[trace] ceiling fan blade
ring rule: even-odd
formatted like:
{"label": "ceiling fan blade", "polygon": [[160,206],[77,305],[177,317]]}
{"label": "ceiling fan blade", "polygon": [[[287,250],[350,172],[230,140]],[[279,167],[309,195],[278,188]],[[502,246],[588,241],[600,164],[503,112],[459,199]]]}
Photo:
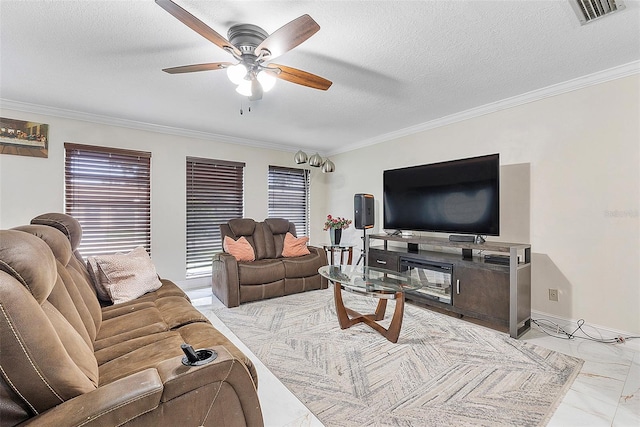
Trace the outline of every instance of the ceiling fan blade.
{"label": "ceiling fan blade", "polygon": [[269,36],[259,44],[255,51],[256,55],[260,56],[261,52],[267,50],[264,53],[265,58],[272,59],[283,54],[297,46],[309,38],[321,28],[309,15],[305,14],[284,25]]}
{"label": "ceiling fan blade", "polygon": [[[332,82],[319,76],[313,74],[305,71],[290,67],[271,63],[264,69],[270,74],[280,79],[288,81],[297,84],[321,90],[327,90],[332,84]],[[277,71],[279,68],[280,72]]]}
{"label": "ceiling fan blade", "polygon": [[216,70],[223,69],[234,64],[230,62],[218,62],[214,63],[197,64],[184,66],[173,67],[164,69],[162,71],[172,74],[186,73],[203,71]]}
{"label": "ceiling fan blade", "polygon": [[225,50],[230,49],[240,57],[241,53],[239,50],[223,37],[204,23],[171,0],[154,0],[157,4],[176,18],[193,30],[208,40]]}

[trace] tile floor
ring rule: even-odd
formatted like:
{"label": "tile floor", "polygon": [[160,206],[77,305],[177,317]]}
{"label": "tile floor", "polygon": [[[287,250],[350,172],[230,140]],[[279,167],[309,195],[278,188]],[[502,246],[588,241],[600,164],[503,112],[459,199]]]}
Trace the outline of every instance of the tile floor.
{"label": "tile floor", "polygon": [[[549,427],[589,426],[640,427],[640,350],[637,344],[603,344],[580,339],[568,340],[550,337],[535,326],[521,338],[537,345],[583,359],[585,362],[581,371],[548,423]],[[323,425],[213,313],[213,309],[222,306],[221,302],[214,297],[209,288],[203,289],[188,289],[187,293],[195,306],[211,319],[213,324],[253,360],[257,367],[259,379],[259,395],[266,427],[303,427]],[[565,330],[573,330],[570,326]]]}

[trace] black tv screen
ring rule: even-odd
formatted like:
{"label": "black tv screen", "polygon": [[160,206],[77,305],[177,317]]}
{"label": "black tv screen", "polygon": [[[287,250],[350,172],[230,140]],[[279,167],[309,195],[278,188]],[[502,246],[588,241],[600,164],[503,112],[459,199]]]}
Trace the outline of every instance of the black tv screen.
{"label": "black tv screen", "polygon": [[483,156],[383,171],[383,206],[384,230],[409,230],[498,236],[499,232],[499,154]]}

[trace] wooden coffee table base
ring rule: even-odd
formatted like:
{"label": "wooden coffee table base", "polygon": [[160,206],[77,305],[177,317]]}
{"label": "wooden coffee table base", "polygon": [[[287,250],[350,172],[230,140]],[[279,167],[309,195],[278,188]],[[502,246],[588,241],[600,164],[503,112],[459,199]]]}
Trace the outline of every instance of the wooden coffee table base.
{"label": "wooden coffee table base", "polygon": [[[334,283],[334,298],[337,316],[341,329],[345,329],[359,323],[364,323],[377,331],[391,342],[396,343],[398,339],[401,328],[404,310],[404,292],[392,292],[387,294],[379,293],[362,293],[362,295],[370,296],[379,298],[375,313],[364,315],[345,307],[342,298],[342,291],[343,287],[338,283]],[[396,304],[392,319],[389,328],[385,328],[377,322],[384,319],[388,299],[396,299]]]}

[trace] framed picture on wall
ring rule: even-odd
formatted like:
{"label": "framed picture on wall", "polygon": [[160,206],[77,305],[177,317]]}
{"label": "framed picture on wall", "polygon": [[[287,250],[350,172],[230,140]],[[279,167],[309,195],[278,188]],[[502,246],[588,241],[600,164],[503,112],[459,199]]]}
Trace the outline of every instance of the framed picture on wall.
{"label": "framed picture on wall", "polygon": [[49,125],[35,122],[0,117],[0,154],[7,154],[48,158],[48,133]]}

